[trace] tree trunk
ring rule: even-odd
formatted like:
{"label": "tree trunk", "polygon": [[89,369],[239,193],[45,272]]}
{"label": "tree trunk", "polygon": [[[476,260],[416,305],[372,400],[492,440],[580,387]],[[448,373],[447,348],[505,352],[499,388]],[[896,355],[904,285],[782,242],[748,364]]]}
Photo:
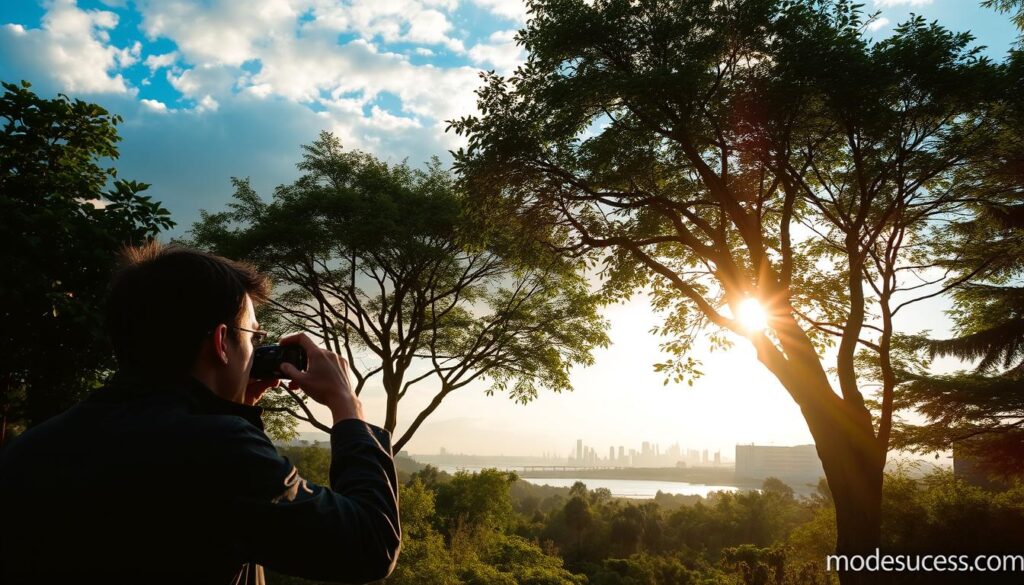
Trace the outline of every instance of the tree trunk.
{"label": "tree trunk", "polygon": [[397,391],[393,392],[386,388],[387,395],[386,408],[386,415],[384,427],[387,430],[394,436],[396,425],[397,427],[398,399],[398,395]]}
{"label": "tree trunk", "polygon": [[[882,487],[885,453],[879,448],[868,411],[858,405],[853,405],[836,397],[829,388],[829,399],[821,407],[801,407],[815,442],[835,504],[837,528],[836,554],[872,556],[880,544]],[[876,584],[888,582],[886,573],[866,571],[854,572],[839,572],[842,585]]]}
{"label": "tree trunk", "polygon": [[[776,330],[786,353],[784,358],[765,338],[754,344],[759,358],[783,385],[800,408],[816,446],[835,505],[837,526],[836,554],[845,555],[872,555],[880,544],[882,483],[887,449],[876,437],[871,415],[856,387],[844,388],[844,398],[837,395],[833,389],[817,352],[803,331],[793,319],[776,316]],[[885,573],[868,571],[854,572],[840,572],[841,585],[850,585],[886,583],[889,579]]]}

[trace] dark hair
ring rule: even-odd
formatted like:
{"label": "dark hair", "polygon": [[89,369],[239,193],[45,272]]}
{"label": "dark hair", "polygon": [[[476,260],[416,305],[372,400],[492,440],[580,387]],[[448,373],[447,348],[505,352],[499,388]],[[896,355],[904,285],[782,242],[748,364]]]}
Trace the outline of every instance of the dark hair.
{"label": "dark hair", "polygon": [[269,280],[250,265],[182,246],[164,245],[152,241],[145,245],[125,248],[122,257],[122,265],[112,280],[106,308],[106,326],[121,369],[184,375],[193,366],[204,338],[219,324],[238,325],[244,306],[244,298],[247,293],[255,304],[266,300],[269,292]]}

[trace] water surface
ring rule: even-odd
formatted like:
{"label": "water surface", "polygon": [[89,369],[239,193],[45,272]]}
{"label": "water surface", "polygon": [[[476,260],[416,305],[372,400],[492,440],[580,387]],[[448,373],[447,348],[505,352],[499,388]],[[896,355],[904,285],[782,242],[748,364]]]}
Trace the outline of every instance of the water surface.
{"label": "water surface", "polygon": [[651,480],[576,478],[536,478],[522,477],[522,471],[514,466],[502,466],[486,465],[480,466],[443,464],[434,466],[440,470],[450,473],[458,471],[478,472],[485,468],[495,468],[518,472],[522,480],[535,485],[546,485],[554,487],[570,487],[577,481],[583,482],[590,491],[599,488],[608,488],[614,497],[645,499],[653,499],[659,490],[664,493],[683,495],[698,495],[706,498],[709,493],[720,491],[734,492],[741,490],[737,486],[709,485],[682,482]]}

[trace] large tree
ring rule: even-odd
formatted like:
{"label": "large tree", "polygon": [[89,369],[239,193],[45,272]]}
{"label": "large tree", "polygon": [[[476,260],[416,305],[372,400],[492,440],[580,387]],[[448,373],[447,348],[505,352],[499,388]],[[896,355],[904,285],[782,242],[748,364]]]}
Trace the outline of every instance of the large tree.
{"label": "large tree", "polygon": [[[902,383],[897,389],[897,408],[917,411],[925,416],[924,424],[902,423],[895,437],[897,446],[921,452],[953,449],[956,457],[974,458],[986,472],[1003,476],[1024,476],[1024,287],[1019,283],[1024,271],[1024,103],[1018,98],[1024,90],[1024,54],[1019,50],[1013,52],[1008,63],[1011,81],[1005,102],[997,109],[999,130],[978,139],[989,143],[980,156],[956,176],[958,186],[974,203],[968,213],[949,222],[933,256],[944,260],[945,268],[959,275],[975,275],[954,291],[952,316],[956,336],[946,339],[906,338],[902,344],[910,351],[904,367],[899,372]],[[972,369],[937,375],[928,366],[935,356],[951,356],[973,365]]]}
{"label": "large tree", "polygon": [[[715,342],[728,332],[744,337],[800,408],[813,437],[835,500],[840,553],[871,553],[879,541],[882,474],[889,444],[895,383],[891,343],[904,307],[956,285],[955,276],[935,276],[923,251],[934,222],[964,205],[948,180],[967,160],[972,136],[991,130],[987,109],[999,87],[1001,70],[970,48],[972,38],[914,18],[877,43],[865,37],[867,21],[857,5],[842,0],[805,2],[778,0],[536,0],[529,3],[531,18],[518,37],[528,52],[528,61],[508,78],[487,73],[477,98],[480,114],[452,122],[469,143],[455,158],[479,214],[498,217],[571,256],[598,258],[606,267],[606,293],[620,297],[649,286],[654,307],[667,315],[659,331],[672,339],[665,347],[677,357],[660,367],[679,380],[697,373],[691,349],[708,326]],[[857,366],[858,348],[872,351],[880,372],[880,411],[873,421]],[[767,313],[767,327],[750,327],[733,317],[754,301]],[[851,573],[843,582],[865,578]]]}
{"label": "large tree", "polygon": [[[320,339],[323,345],[349,358],[359,395],[371,380],[378,380],[387,398],[383,427],[396,433],[400,401],[410,392],[430,392],[432,397],[394,443],[396,451],[405,446],[419,427],[449,394],[483,378],[491,383],[487,392],[506,391],[519,402],[531,401],[540,389],[572,390],[568,377],[570,365],[592,363],[591,349],[606,344],[605,321],[598,313],[598,299],[572,264],[506,231],[485,229],[463,213],[463,197],[451,176],[436,160],[422,171],[403,163],[390,165],[364,152],[343,150],[336,136],[323,132],[317,141],[304,147],[300,179],[277,189],[271,202],[263,201],[244,180],[235,180],[236,194],[227,211],[205,214],[192,230],[194,243],[233,257],[251,261],[271,275],[275,291],[260,320],[284,330],[303,330]],[[327,431],[330,426],[317,421],[300,396],[291,392],[291,402],[269,404]]]}
{"label": "large tree", "polygon": [[116,126],[122,119],[91,103],[61,95],[51,99],[40,98],[25,83],[3,83],[4,92],[0,99],[0,262],[5,274],[0,283],[0,386],[0,445],[10,430],[16,431],[61,412],[99,384],[102,376],[114,367],[111,349],[104,335],[101,306],[120,249],[127,244],[138,244],[173,226],[167,211],[142,193],[148,185],[120,179],[107,161],[118,158]]}

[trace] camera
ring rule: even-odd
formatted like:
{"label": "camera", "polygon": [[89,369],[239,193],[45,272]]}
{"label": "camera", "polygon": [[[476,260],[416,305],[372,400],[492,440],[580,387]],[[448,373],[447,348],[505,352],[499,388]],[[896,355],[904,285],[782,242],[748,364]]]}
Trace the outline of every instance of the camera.
{"label": "camera", "polygon": [[307,367],[307,355],[304,349],[298,345],[269,345],[259,347],[254,350],[253,361],[249,377],[254,380],[279,378],[283,376],[279,366],[284,363],[289,363],[299,370],[304,371]]}

